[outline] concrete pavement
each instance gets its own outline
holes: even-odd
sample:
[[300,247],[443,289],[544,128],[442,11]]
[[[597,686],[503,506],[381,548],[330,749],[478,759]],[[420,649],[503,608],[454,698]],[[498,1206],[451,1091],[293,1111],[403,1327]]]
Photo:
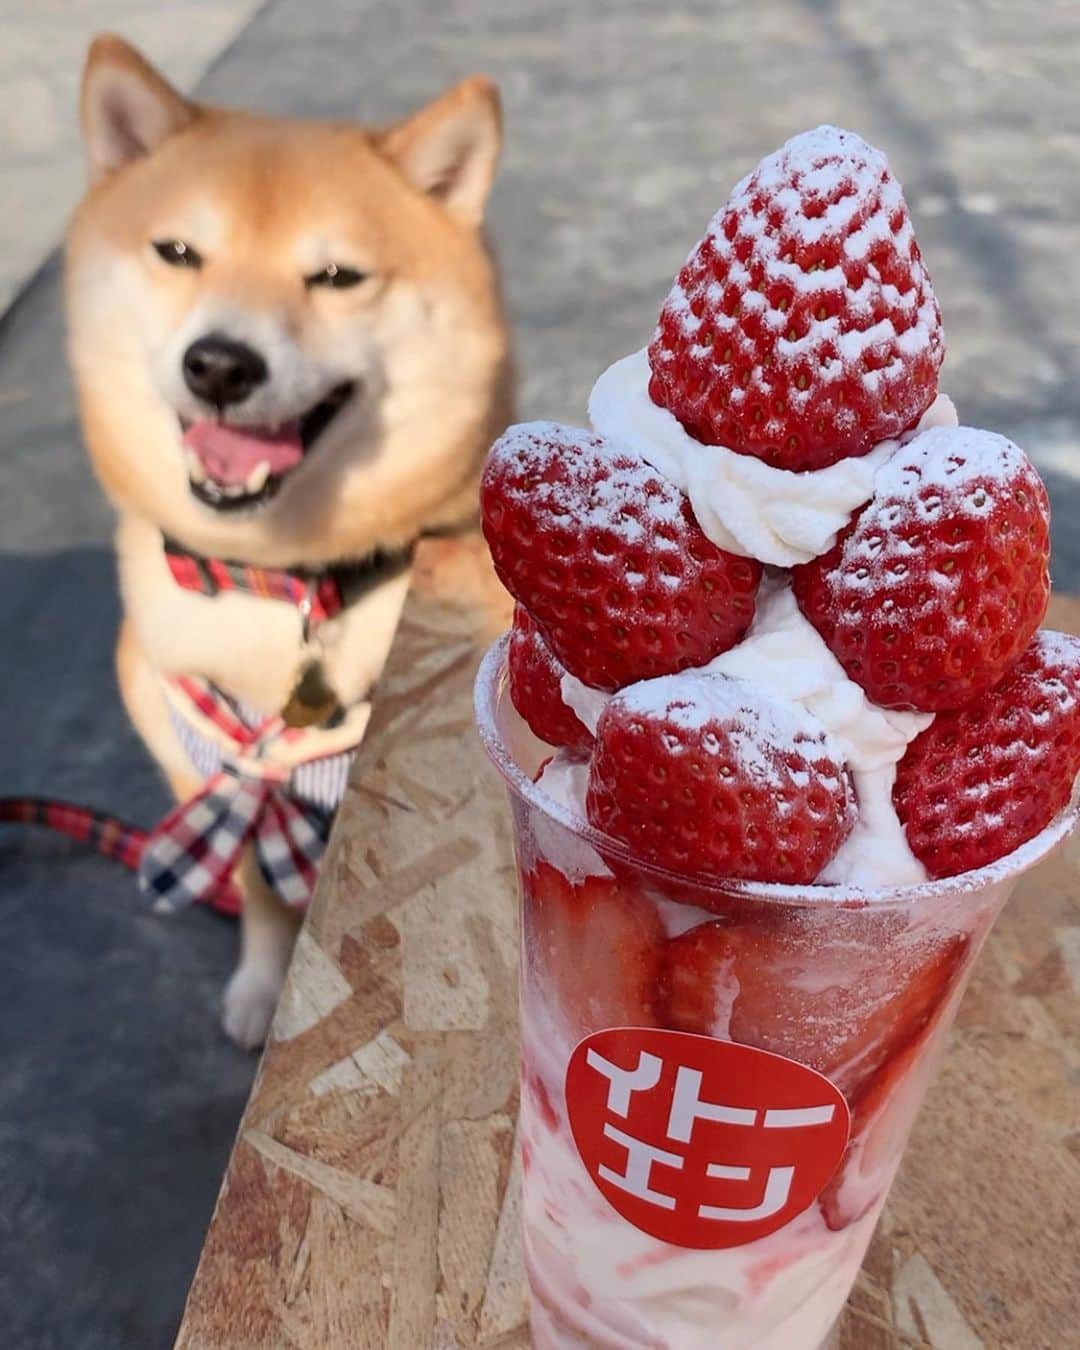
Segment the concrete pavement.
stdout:
[[259,0],[173,0],[165,6],[147,0],[37,0],[30,6],[19,0],[0,0],[0,181],[8,208],[0,216],[0,312],[10,303],[25,280],[47,256],[82,188],[84,174],[75,111],[82,58],[91,35],[104,29],[122,32],[141,47],[180,88],[189,89],[219,52],[249,20]]
[[[218,58],[198,89],[209,98],[287,112],[387,120],[476,68],[498,77],[505,95],[508,144],[491,220],[503,259],[523,371],[521,413],[582,421],[589,384],[604,364],[646,341],[671,276],[731,183],[792,132],[828,119],[856,128],[885,149],[902,179],[943,308],[950,351],[944,379],[965,420],[1011,433],[1047,471],[1056,510],[1057,584],[1080,589],[1080,541],[1077,537],[1080,313],[1080,109],[1071,93],[1080,10],[1060,0],[1033,8],[962,0],[903,7],[881,0],[778,0],[774,3],[524,0],[306,0],[271,0]],[[214,1002],[231,958],[232,930],[206,913],[166,922],[140,914],[128,877],[60,841],[4,833],[0,846],[7,940],[0,949],[6,999],[0,1096],[0,1319],[17,1350],[157,1350],[169,1343],[252,1067],[217,1034]],[[0,699],[12,722],[0,745],[2,791],[46,791],[99,802],[148,824],[166,800],[116,701],[108,651],[116,618],[107,512],[81,458],[62,352],[56,269],[48,266],[0,325],[0,620],[8,659],[0,667]],[[48,235],[30,195],[5,192],[7,215]],[[173,5],[154,21],[180,51],[191,29]],[[76,51],[27,54],[76,75]]]

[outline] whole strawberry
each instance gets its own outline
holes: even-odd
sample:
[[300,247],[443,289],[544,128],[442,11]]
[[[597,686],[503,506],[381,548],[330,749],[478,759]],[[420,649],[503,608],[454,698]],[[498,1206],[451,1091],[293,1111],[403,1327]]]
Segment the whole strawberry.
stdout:
[[613,697],[599,720],[586,800],[587,817],[594,826],[624,843],[641,860],[690,878],[740,878],[765,882],[810,883],[837,852],[854,820],[853,794],[838,748],[819,722],[799,707],[771,700],[746,681],[695,671],[632,686]]
[[799,471],[819,469],[845,458],[863,455],[877,443],[912,427],[934,400],[944,349],[940,312],[916,242],[901,188],[881,153],[850,132],[824,126],[793,138],[738,184],[683,267],[664,306],[649,351],[651,400],[668,409],[697,441],[757,457],[778,468]]
[[1047,630],[1038,633],[1012,671],[997,687],[961,710],[942,713],[912,742],[898,768],[892,800],[911,848],[933,878],[956,875],[998,860],[1040,832],[1068,802],[1080,767],[1080,639]]
[[498,575],[512,595],[526,607],[559,662],[586,685],[605,690],[704,663],[736,643],[750,626],[762,565],[721,551],[700,530],[684,495],[643,460],[585,432],[542,421],[513,427],[491,447],[481,486],[483,528]]
[[512,703],[537,737],[551,745],[590,751],[593,743],[593,736],[562,699],[561,682],[564,670],[548,647],[542,635],[522,605],[516,604],[508,651],[509,690]]
[[1049,506],[1044,486],[1023,452],[1000,435],[968,428],[933,428],[904,446],[875,477],[875,495],[827,554],[793,570],[793,586],[799,605],[851,678],[884,708],[938,711],[963,706],[999,682],[1024,651],[1045,612],[1049,596]]

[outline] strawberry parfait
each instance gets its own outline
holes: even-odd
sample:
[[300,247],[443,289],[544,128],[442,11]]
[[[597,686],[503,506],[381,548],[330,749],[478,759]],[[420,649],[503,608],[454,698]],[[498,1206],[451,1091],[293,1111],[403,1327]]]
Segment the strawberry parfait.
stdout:
[[899,186],[882,155],[853,134],[824,126],[789,141],[736,187],[679,273],[648,349],[617,362],[598,380],[589,403],[592,432],[545,422],[514,426],[491,448],[482,483],[483,528],[499,576],[517,601],[512,631],[486,658],[476,689],[481,736],[509,785],[522,890],[522,1136],[525,1244],[535,1346],[639,1350],[818,1350],[855,1278],[976,955],[1016,880],[1072,829],[1080,758],[1080,639],[1039,629],[1049,599],[1049,510],[1045,488],[1023,452],[999,434],[962,426],[937,380],[944,353],[939,311]]

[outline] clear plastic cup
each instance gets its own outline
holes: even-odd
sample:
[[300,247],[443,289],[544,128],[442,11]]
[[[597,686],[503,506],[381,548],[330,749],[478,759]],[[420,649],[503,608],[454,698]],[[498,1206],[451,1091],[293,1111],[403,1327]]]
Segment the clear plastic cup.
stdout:
[[521,964],[523,1215],[534,1349],[597,1347],[616,1350],[816,1350],[823,1345],[856,1276],[978,952],[1019,877],[1052,850],[1076,824],[1074,807],[1006,859],[961,877],[891,890],[734,884],[701,886],[644,865],[539,789],[533,779],[551,751],[533,736],[508,699],[504,638],[489,651],[478,674],[476,704],[480,737],[509,789],[523,907]]

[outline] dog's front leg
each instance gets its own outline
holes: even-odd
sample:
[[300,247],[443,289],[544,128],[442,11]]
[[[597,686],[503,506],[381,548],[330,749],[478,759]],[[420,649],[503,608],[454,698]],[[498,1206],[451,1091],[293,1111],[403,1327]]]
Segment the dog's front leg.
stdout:
[[247,848],[236,876],[243,898],[240,935],[241,941],[239,962],[225,989],[222,1022],[226,1034],[240,1047],[250,1050],[260,1047],[265,1041],[281,991],[300,923],[300,916],[283,904],[264,879],[252,848]]

